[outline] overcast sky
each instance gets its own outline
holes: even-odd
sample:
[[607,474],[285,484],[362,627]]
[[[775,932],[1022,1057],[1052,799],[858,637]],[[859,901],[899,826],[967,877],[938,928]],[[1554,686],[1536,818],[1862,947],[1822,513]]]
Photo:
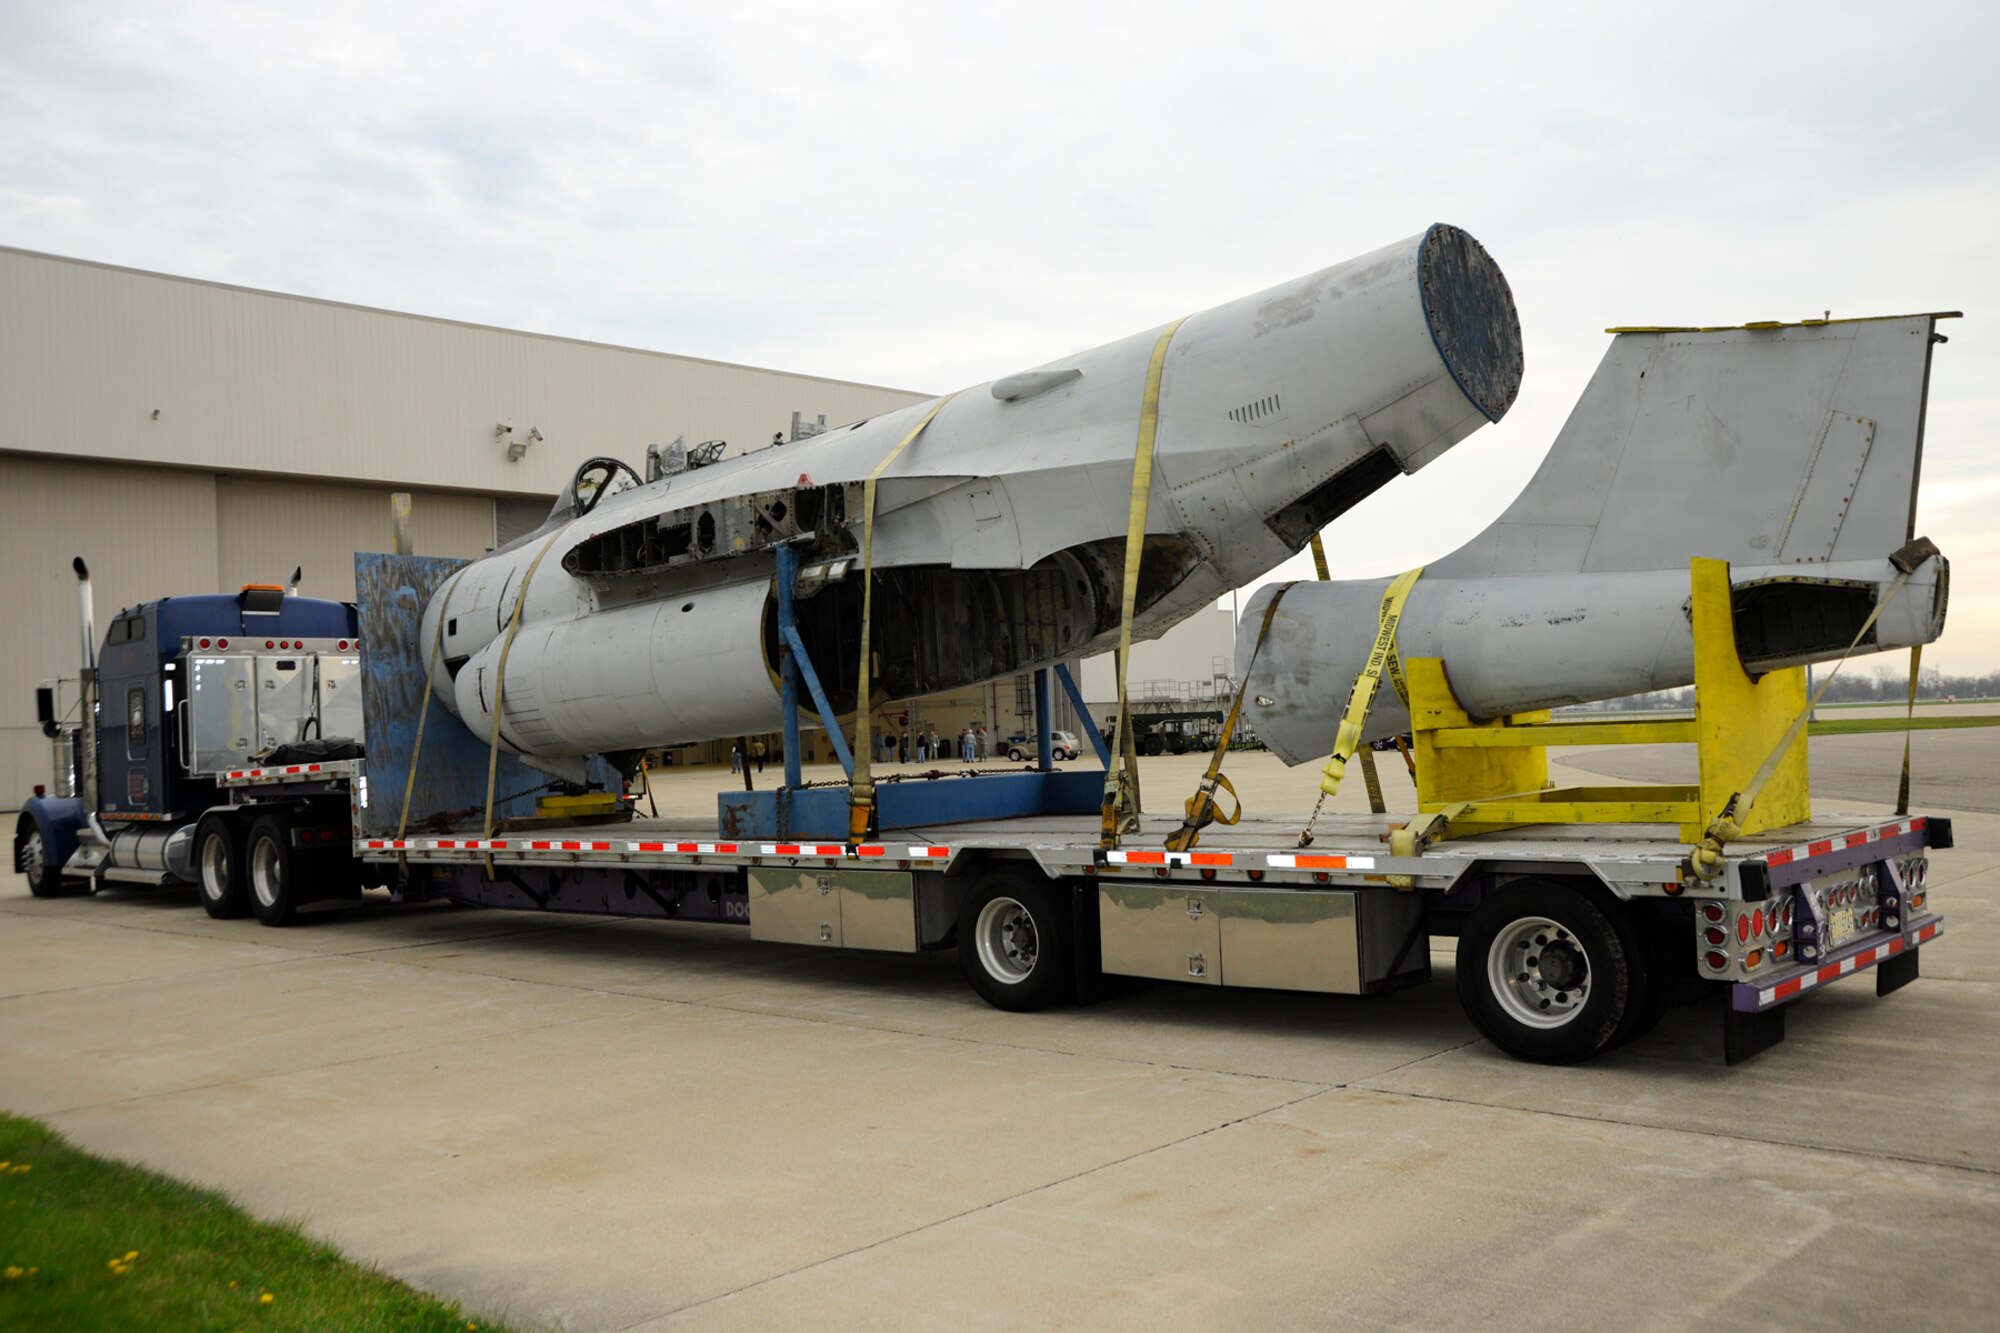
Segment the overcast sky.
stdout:
[[1603,351],[1605,326],[1960,310],[1934,368],[1920,522],[1954,563],[1949,630],[1926,660],[1958,672],[2000,666],[2000,263],[1999,9],[1975,4],[1372,5],[833,5],[72,3],[0,3],[0,243],[263,288],[923,390],[973,384],[1242,295],[1447,221],[1475,233],[1509,274],[1527,337],[1526,386],[1509,418],[1342,519],[1329,535],[1337,577],[1389,573],[1444,553],[1497,514],[1531,473]]

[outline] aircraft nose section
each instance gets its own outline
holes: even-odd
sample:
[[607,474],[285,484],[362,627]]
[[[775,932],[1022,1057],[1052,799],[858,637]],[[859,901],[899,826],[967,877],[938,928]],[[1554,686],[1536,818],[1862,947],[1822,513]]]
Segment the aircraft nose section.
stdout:
[[1477,240],[1460,228],[1442,223],[1432,226],[1422,240],[1418,257],[1419,283],[1424,314],[1437,350],[1459,389],[1491,422],[1498,422],[1516,399],[1522,382],[1524,360],[1519,318],[1509,286],[1497,263]]

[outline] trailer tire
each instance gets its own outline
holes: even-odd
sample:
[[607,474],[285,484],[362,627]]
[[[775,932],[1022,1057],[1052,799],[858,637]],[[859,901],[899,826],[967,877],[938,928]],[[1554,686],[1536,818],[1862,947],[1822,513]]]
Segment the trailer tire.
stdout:
[[194,857],[201,902],[210,916],[219,919],[238,918],[249,912],[249,892],[245,882],[243,830],[238,822],[226,816],[212,814],[204,817],[197,827],[194,842]]
[[1638,996],[1635,949],[1636,927],[1622,928],[1585,893],[1556,881],[1525,881],[1490,896],[1471,913],[1461,930],[1457,951],[1457,987],[1462,1006],[1481,1034],[1516,1058],[1547,1064],[1568,1064],[1589,1058],[1614,1045]]
[[262,925],[274,927],[289,925],[295,918],[298,906],[304,900],[300,878],[301,859],[290,843],[291,821],[282,815],[269,814],[259,818],[251,825],[243,859],[251,906]]
[[1645,983],[1634,1006],[1634,1011],[1617,1043],[1621,1045],[1642,1038],[1657,1027],[1694,974],[1690,923],[1667,920],[1643,918],[1638,922],[1640,937],[1640,953],[1645,969]]
[[962,969],[973,989],[993,1007],[1016,1012],[1031,1012],[1070,1001],[1075,995],[1074,939],[1066,901],[1052,886],[1009,871],[993,874],[973,890],[962,905],[957,926],[958,951]]

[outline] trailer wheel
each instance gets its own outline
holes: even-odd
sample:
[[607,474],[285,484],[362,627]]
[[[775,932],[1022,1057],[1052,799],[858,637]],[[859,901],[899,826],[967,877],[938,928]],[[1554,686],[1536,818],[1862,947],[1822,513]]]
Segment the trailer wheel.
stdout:
[[249,895],[244,880],[244,847],[241,827],[226,816],[210,815],[203,818],[197,828],[194,843],[194,854],[202,903],[208,914],[218,920],[244,916],[249,911]]
[[1635,999],[1634,932],[1622,931],[1586,894],[1558,882],[1523,882],[1489,897],[1466,919],[1457,948],[1457,987],[1463,1008],[1480,1032],[1500,1048],[1519,1058],[1549,1064],[1571,1063],[1591,1057],[1613,1045]]
[[50,862],[39,828],[29,821],[25,837],[20,841],[17,857],[18,868],[27,880],[31,894],[38,898],[51,898],[61,896],[65,891],[61,874],[61,867]]
[[970,894],[961,909],[957,930],[960,964],[973,989],[995,1008],[1020,1012],[1039,1010],[1074,999],[1073,935],[1064,902],[1051,886],[1003,872],[992,876]]
[[1620,1045],[1641,1039],[1657,1027],[1694,974],[1690,923],[1667,920],[1642,918],[1636,923],[1639,934],[1638,956],[1644,983],[1636,988],[1631,1011],[1615,1043]]
[[258,919],[266,926],[282,926],[292,923],[301,899],[299,877],[300,859],[290,844],[290,821],[281,815],[271,814],[259,818],[251,827],[243,860],[251,905]]

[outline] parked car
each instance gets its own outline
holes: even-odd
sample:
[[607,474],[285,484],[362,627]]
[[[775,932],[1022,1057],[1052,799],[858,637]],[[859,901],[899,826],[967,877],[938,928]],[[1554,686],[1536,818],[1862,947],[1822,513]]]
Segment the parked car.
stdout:
[[[1017,762],[1032,759],[1036,753],[1036,737],[1016,733],[1005,738],[1002,748],[1008,759]],[[1052,751],[1054,758],[1062,760],[1074,760],[1079,756],[1078,739],[1073,733],[1057,730],[1052,733]]]

